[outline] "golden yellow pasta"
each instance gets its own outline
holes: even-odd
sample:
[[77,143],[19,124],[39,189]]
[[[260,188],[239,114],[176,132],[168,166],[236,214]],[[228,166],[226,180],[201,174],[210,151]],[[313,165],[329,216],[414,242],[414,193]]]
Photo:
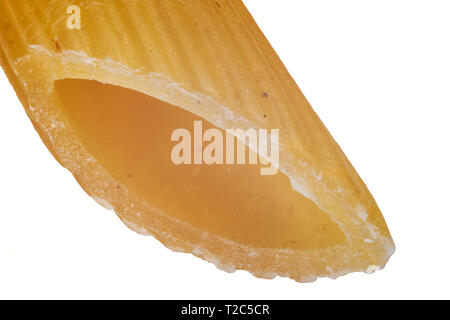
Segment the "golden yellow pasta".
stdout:
[[242,269],[262,278],[288,277],[301,282],[313,281],[318,277],[336,277],[355,271],[372,272],[385,266],[395,247],[382,215],[375,201],[352,166],[313,110],[240,0],[13,0],[0,0],[0,58],[1,64],[34,126],[55,158],[72,173],[87,193],[108,209],[113,209],[127,226],[137,232],[155,237],[172,250],[191,253],[229,272]]

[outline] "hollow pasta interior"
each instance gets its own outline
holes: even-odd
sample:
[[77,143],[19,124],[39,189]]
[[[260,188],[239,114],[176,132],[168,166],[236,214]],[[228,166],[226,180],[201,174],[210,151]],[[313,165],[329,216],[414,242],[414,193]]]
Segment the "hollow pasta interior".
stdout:
[[235,242],[256,247],[304,249],[323,248],[341,243],[345,240],[345,236],[338,226],[310,200],[293,189],[287,176],[280,172],[272,176],[260,175],[260,165],[175,165],[171,160],[171,152],[176,142],[171,142],[171,134],[175,129],[185,128],[192,132],[194,121],[202,120],[204,130],[215,127],[210,123],[187,111],[144,94],[129,89],[88,80],[64,79],[55,82],[55,89],[62,103],[65,115],[84,146],[118,183],[117,188],[127,188],[166,214],[188,223],[194,227]]

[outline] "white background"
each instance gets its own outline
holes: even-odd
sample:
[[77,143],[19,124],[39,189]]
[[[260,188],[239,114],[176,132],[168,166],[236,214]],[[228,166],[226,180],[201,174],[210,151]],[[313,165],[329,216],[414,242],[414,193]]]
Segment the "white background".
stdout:
[[4,75],[0,73],[0,298],[214,298],[231,299],[402,298],[449,298],[450,276],[449,238],[450,214],[449,205],[450,157],[449,146],[450,128],[450,2],[445,0],[338,0],[246,0],[248,7],[313,106],[362,176],[381,207],[398,248],[385,270],[372,275],[354,274],[335,280],[321,279],[312,284],[300,284],[287,279],[259,280],[242,271],[230,274],[219,271],[214,266],[187,254],[173,253],[154,239],[137,235],[126,228],[115,215],[99,206],[83,192],[69,172],[58,165],[39,139]]

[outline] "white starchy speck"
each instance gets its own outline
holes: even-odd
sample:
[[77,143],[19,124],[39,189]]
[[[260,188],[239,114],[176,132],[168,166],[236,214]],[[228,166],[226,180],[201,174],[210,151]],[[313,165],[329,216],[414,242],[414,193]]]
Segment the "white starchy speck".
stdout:
[[109,210],[114,210],[114,206],[106,200],[104,199],[100,199],[102,198],[96,197],[94,196],[93,198],[95,201],[106,209]]
[[139,234],[146,236],[150,236],[152,235],[146,228],[138,226],[138,225],[128,220],[122,218],[123,223],[130,229],[134,231]]
[[376,265],[372,265],[368,267],[366,272],[369,274],[372,274],[376,272],[376,271],[380,271],[382,269],[378,266]]
[[364,207],[360,204],[359,204],[355,207],[355,211],[360,218],[364,221],[366,221],[368,217],[368,215]]

